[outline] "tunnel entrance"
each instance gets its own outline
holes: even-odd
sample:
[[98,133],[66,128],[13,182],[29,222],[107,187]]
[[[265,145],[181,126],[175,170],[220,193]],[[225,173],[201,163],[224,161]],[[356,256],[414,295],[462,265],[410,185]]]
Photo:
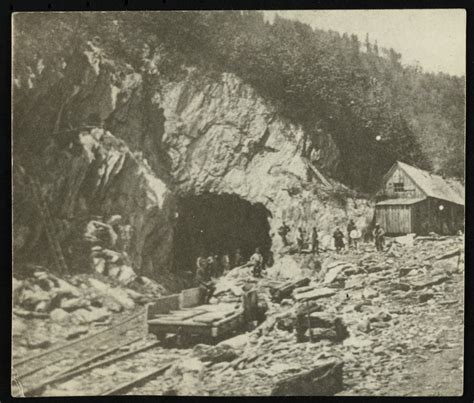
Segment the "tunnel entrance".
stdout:
[[174,266],[176,271],[186,271],[194,273],[197,258],[201,253],[205,256],[229,254],[230,260],[239,247],[246,262],[257,246],[259,247],[266,262],[271,250],[270,226],[267,218],[272,214],[260,203],[253,204],[235,195],[206,193],[200,195],[182,197],[178,202],[178,218],[174,246]]

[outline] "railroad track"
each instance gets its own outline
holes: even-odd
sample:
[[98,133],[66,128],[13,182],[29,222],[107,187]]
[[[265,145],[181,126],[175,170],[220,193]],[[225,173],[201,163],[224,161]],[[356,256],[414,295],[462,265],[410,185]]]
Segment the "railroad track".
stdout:
[[142,343],[147,334],[146,311],[145,309],[106,329],[48,350],[37,355],[13,362],[12,367],[12,373],[11,392],[13,397],[26,396],[37,396],[50,384],[67,373],[81,369],[113,355],[123,355],[123,350],[136,348],[137,343]]
[[150,355],[150,350],[159,346],[160,342],[155,341],[149,342],[142,340],[131,344],[128,349],[84,367],[64,373],[44,382],[38,392],[41,390],[41,396],[93,396],[116,395],[124,394],[129,390],[140,385],[165,373],[174,361],[174,357],[167,356],[166,361],[161,357]]

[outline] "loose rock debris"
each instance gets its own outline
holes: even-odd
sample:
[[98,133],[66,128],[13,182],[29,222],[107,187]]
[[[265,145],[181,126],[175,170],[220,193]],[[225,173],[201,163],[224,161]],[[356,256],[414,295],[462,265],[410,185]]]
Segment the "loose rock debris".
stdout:
[[[151,361],[163,362],[166,357],[174,356],[176,361],[162,376],[130,390],[129,394],[220,395],[288,395],[297,394],[326,395],[398,395],[406,393],[406,384],[409,379],[412,394],[437,394],[437,386],[422,375],[432,365],[438,365],[438,356],[451,364],[450,370],[439,375],[451,379],[446,394],[462,393],[463,281],[462,237],[421,238],[415,237],[412,246],[394,241],[387,252],[376,253],[372,245],[361,245],[359,253],[349,251],[338,255],[323,253],[319,258],[322,263],[313,273],[300,269],[300,275],[283,276],[281,268],[277,271],[268,270],[267,276],[258,280],[253,278],[249,269],[234,269],[218,281],[213,303],[238,301],[242,291],[251,287],[257,289],[261,303],[266,305],[266,319],[255,327],[216,345],[198,344],[191,348],[155,348],[144,357],[137,357],[137,368],[148,369]],[[96,276],[89,278],[79,277],[60,284],[48,273],[29,280],[15,281],[16,309],[24,314],[14,315],[13,321],[15,352],[44,348],[55,341],[49,330],[71,320],[77,326],[63,331],[62,338],[74,338],[86,331],[85,323],[98,323],[132,310],[141,297]],[[35,323],[34,340],[23,341],[23,328]],[[45,292],[34,298],[27,291],[36,285]],[[122,305],[123,313],[115,312],[106,300]],[[24,315],[25,311],[49,316],[46,320]],[[45,301],[49,308],[37,313],[36,307]],[[294,255],[290,258],[298,265],[303,256]],[[63,295],[59,302],[52,303],[56,294]],[[96,306],[91,302],[101,300],[102,306]]]

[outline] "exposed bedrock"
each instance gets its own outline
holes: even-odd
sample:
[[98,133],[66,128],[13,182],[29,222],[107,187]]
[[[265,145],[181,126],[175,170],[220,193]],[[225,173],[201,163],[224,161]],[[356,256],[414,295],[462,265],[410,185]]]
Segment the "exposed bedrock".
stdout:
[[[35,173],[50,204],[53,216],[69,233],[80,232],[80,221],[119,214],[133,227],[133,234],[130,251],[134,269],[143,274],[165,282],[175,267],[176,248],[186,248],[186,241],[176,241],[176,232],[191,228],[190,217],[199,215],[195,221],[224,237],[228,232],[231,239],[253,239],[254,245],[234,245],[248,249],[259,246],[276,251],[282,244],[276,230],[284,219],[292,229],[302,226],[309,231],[315,224],[322,235],[331,233],[336,225],[345,226],[349,215],[363,228],[373,216],[370,203],[362,199],[336,197],[336,193],[349,191],[330,179],[333,189],[328,190],[302,157],[304,131],[277,115],[275,108],[234,75],[224,73],[212,79],[191,67],[180,81],[168,82],[154,69],[137,71],[106,59],[98,49],[90,49],[78,58],[78,66],[66,66],[61,74],[41,73],[28,85],[17,80],[17,97],[19,104],[14,117],[16,162]],[[20,214],[15,214],[15,254],[27,261],[35,261],[31,242],[39,242],[40,224],[34,218],[35,203],[29,203],[20,173],[14,169],[14,206],[25,203]],[[329,172],[338,161],[337,149],[331,138],[319,139],[318,167]],[[226,217],[235,224],[231,231],[214,223]],[[26,141],[35,130],[38,142],[32,146]],[[65,234],[62,239],[64,249],[71,247]],[[33,165],[29,157],[33,152],[37,156]],[[222,209],[221,214],[213,212],[213,208]],[[223,250],[233,246],[224,242]],[[211,248],[205,243],[198,248]],[[197,254],[196,243],[191,249]],[[245,222],[249,215],[255,218]],[[208,240],[217,238],[211,234]]]

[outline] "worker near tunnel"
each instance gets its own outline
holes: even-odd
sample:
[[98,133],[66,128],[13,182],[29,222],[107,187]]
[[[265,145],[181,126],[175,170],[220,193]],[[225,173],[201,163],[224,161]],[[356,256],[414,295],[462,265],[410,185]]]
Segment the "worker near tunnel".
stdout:
[[319,255],[319,244],[318,233],[316,227],[313,227],[311,235],[311,243],[312,251],[313,255],[315,253]]
[[350,235],[352,231],[356,229],[355,223],[354,222],[351,218],[347,226],[347,231],[348,247],[350,248],[352,244],[352,239]]
[[236,251],[233,257],[232,268],[235,267],[242,266],[245,262],[241,253],[241,251],[240,249],[236,249]]
[[281,226],[278,229],[278,233],[282,240],[284,246],[288,246],[289,244],[288,239],[287,241],[287,236],[290,231],[290,229],[288,225],[287,225],[285,221],[283,221]]
[[197,267],[196,274],[196,285],[204,290],[204,303],[208,303],[213,294],[215,290],[215,286],[214,283],[208,262],[208,260],[201,255],[198,258],[196,263]]
[[253,276],[257,278],[261,278],[262,276],[263,262],[263,257],[260,251],[260,248],[257,247],[254,254],[250,257],[250,262],[252,266],[252,272]]

